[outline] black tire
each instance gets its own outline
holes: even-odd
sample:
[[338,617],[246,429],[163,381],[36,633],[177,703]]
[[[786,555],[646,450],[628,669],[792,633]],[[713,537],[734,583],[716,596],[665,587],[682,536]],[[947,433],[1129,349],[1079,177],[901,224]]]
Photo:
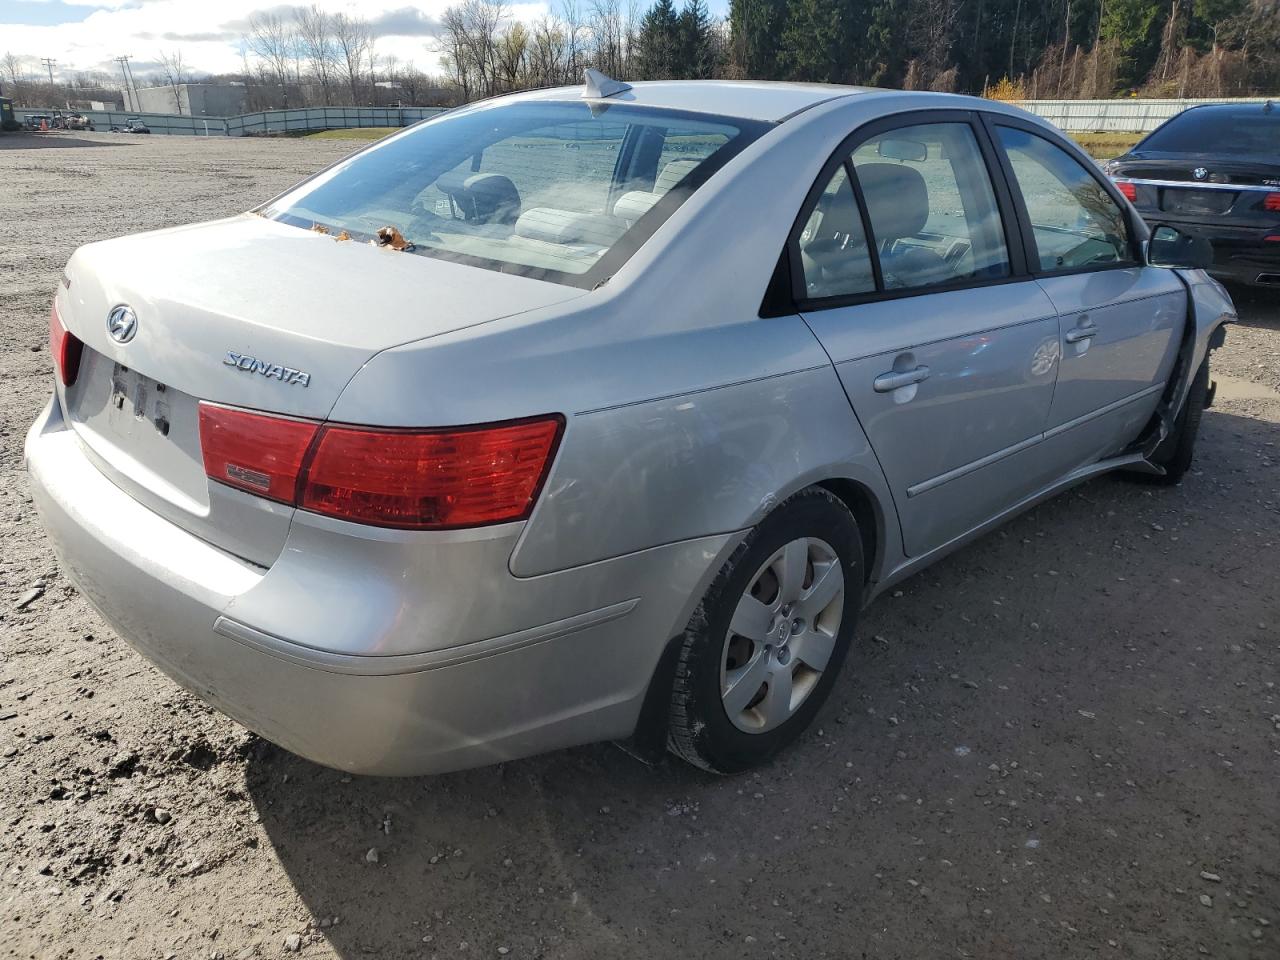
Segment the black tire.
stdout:
[[1173,429],[1157,448],[1151,458],[1152,462],[1164,468],[1164,475],[1149,475],[1149,482],[1161,485],[1174,485],[1181,481],[1192,464],[1200,425],[1209,390],[1209,361],[1206,357],[1193,379],[1186,401],[1175,422]]
[[[848,651],[856,627],[865,582],[862,543],[856,521],[844,503],[824,488],[811,487],[793,496],[770,513],[736,549],[709,588],[685,630],[672,683],[668,720],[668,749],[685,760],[712,773],[734,774],[764,763],[797,739],[812,721],[829,694]],[[835,554],[844,577],[843,605],[833,600],[830,609],[841,611],[829,660],[789,718],[764,732],[744,732],[730,718],[721,695],[721,675],[732,616],[764,564],[786,545],[800,538],[819,540]]]

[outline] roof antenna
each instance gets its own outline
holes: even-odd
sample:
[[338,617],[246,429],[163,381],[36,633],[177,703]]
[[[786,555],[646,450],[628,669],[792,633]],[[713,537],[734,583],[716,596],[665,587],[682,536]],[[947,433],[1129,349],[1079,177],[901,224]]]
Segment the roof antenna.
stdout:
[[629,84],[616,80],[597,70],[588,67],[584,69],[584,76],[585,88],[582,94],[583,99],[591,99],[608,98],[632,89]]

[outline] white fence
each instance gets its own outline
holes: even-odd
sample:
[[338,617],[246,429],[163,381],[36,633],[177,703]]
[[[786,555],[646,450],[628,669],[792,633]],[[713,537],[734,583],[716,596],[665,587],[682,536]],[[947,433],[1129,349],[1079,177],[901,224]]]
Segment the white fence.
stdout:
[[[141,119],[155,135],[238,136],[313,130],[371,127],[402,127],[442,112],[444,108],[417,107],[318,107],[302,109],[266,111],[230,117],[207,117],[172,114],[111,111],[85,111],[84,115],[92,121],[95,130],[108,131],[115,127],[122,128],[128,119]],[[29,115],[52,115],[50,109],[21,109],[14,112],[20,123]]]
[[[128,118],[141,118],[155,134],[229,136],[360,127],[401,127],[442,112],[444,108],[420,107],[318,107],[304,109],[267,111],[229,117],[195,117],[183,115],[110,111],[87,111],[97,130],[109,130],[114,126],[121,128]],[[1224,99],[1131,99],[1108,100],[1026,100],[1016,104],[1070,132],[1150,132],[1166,120],[1190,106],[1207,103],[1264,103],[1266,98]],[[21,109],[15,111],[19,123],[30,114],[52,114],[49,109]]]
[[1150,132],[1167,120],[1193,105],[1212,103],[1265,103],[1267,98],[1215,99],[1144,99],[1133,98],[1109,100],[1027,100],[1015,104],[1049,121],[1064,130],[1072,132]]

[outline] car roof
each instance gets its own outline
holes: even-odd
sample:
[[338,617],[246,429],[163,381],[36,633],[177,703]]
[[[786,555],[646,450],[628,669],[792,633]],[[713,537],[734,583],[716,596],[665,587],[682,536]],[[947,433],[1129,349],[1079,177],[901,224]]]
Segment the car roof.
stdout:
[[[749,81],[701,80],[697,81],[638,81],[631,83],[629,89],[600,100],[610,103],[626,103],[754,120],[776,122],[821,103],[837,98],[881,92],[875,88],[812,83]],[[517,95],[521,99],[548,100],[582,99],[583,86],[571,86],[545,89]]]
[[1265,115],[1280,112],[1280,104],[1275,101],[1263,102],[1194,104],[1178,114],[1174,118],[1192,115],[1202,115],[1206,113],[1221,113],[1245,116],[1260,113]]

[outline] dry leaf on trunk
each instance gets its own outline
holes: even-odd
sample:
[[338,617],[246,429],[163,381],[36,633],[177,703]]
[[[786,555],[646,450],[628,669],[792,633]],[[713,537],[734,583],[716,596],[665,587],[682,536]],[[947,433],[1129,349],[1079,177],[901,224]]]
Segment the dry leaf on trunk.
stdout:
[[323,225],[318,223],[314,223],[311,228],[311,231],[323,235],[329,235],[329,229]]

